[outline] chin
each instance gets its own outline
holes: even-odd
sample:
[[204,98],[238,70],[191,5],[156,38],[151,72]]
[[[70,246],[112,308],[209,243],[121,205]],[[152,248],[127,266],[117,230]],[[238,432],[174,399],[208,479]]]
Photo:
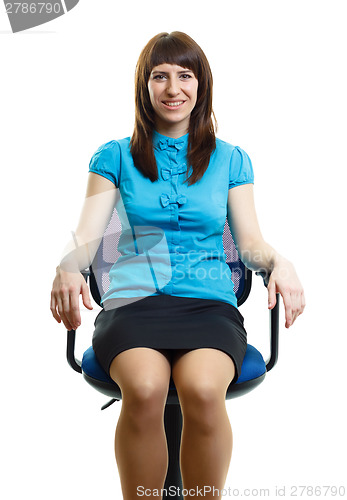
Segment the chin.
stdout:
[[179,123],[183,122],[188,119],[187,118],[186,116],[180,117],[164,116],[166,117],[162,117],[163,120],[168,123]]

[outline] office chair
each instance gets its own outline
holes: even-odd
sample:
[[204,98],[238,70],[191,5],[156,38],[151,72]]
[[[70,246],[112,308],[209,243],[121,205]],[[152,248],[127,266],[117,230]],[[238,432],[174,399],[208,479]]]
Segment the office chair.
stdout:
[[[272,369],[277,362],[278,352],[279,310],[279,294],[276,293],[276,306],[269,313],[270,335],[270,358],[265,362],[260,352],[254,347],[248,344],[239,378],[235,384],[230,384],[226,393],[227,400],[246,394],[255,388],[264,380],[266,373]],[[94,301],[100,306],[101,296],[109,289],[109,271],[120,255],[117,249],[119,238],[122,232],[121,225],[116,209],[114,209],[112,216],[90,268],[82,272],[87,282],[89,277],[89,287]],[[164,416],[164,421],[169,457],[169,461],[164,490],[170,493],[170,486],[174,487],[174,491],[182,492],[182,481],[179,460],[180,446],[182,427],[182,415],[178,397],[174,383],[171,376]],[[103,369],[98,362],[92,347],[88,348],[83,355],[82,362],[75,358],[75,329],[67,332],[67,360],[71,367],[76,371],[83,374],[84,379],[95,389],[112,399],[101,408],[103,410],[122,398],[121,390]],[[226,218],[223,235],[223,245],[226,256],[226,261],[230,268],[238,307],[245,302],[250,293],[252,280],[252,271],[247,268],[240,259],[232,237],[227,219]],[[269,276],[261,271],[255,273],[262,276],[266,288]],[[177,500],[183,500],[183,496],[177,495]],[[162,499],[169,498],[165,493]]]

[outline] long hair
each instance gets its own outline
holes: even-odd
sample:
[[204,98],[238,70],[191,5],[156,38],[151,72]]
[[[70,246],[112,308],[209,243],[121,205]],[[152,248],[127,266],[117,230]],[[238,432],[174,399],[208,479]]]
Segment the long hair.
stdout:
[[136,66],[135,77],[135,124],[133,134],[130,143],[132,156],[136,167],[148,178],[153,182],[158,179],[158,171],[153,148],[152,139],[155,122],[155,114],[150,99],[148,88],[148,82],[153,67],[166,63],[178,65],[191,70],[194,74],[198,81],[197,101],[190,117],[187,156],[188,166],[192,166],[193,171],[190,177],[186,179],[190,185],[195,183],[202,177],[208,166],[210,157],[216,146],[215,127],[212,118],[216,121],[212,106],[212,92],[213,82],[211,70],[207,59],[204,53],[197,43],[185,33],[175,31],[170,33],[163,32],[153,37],[142,50]]

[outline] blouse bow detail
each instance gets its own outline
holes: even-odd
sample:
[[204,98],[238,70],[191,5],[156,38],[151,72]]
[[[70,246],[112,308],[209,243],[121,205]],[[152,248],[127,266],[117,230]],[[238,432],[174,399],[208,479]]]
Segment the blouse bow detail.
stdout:
[[164,150],[169,148],[171,146],[175,147],[178,150],[182,149],[185,143],[185,140],[176,139],[170,138],[159,139],[158,145],[160,150]]
[[175,175],[183,173],[187,172],[186,171],[186,166],[184,165],[181,166],[177,168],[175,168],[169,169],[171,168],[163,168],[161,172],[162,177],[164,180],[168,180],[171,176],[171,175]]
[[186,203],[187,199],[184,195],[172,195],[162,194],[160,198],[161,203],[164,208],[170,204],[172,204],[176,203],[179,205]]

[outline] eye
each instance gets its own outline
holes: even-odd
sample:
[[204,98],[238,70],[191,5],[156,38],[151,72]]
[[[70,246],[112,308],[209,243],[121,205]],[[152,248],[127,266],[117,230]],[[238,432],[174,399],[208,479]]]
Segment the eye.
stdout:
[[165,78],[165,76],[160,74],[156,75],[152,78],[155,80],[161,80]]
[[192,78],[193,77],[189,74],[183,74],[181,75],[182,79],[187,80]]

